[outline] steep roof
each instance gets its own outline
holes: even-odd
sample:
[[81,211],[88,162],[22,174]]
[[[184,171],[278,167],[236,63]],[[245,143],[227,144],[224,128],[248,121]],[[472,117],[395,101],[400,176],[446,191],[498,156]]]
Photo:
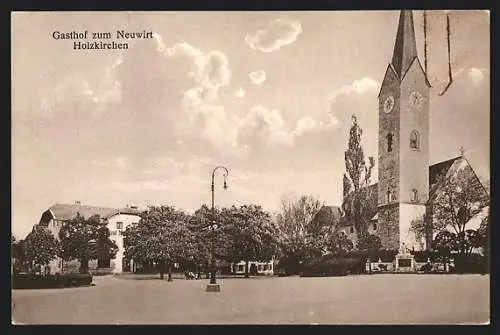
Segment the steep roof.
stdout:
[[314,225],[318,225],[322,227],[327,226],[337,225],[340,220],[342,213],[340,206],[322,206],[311,222]]
[[393,66],[400,79],[402,79],[404,75],[411,65],[417,56],[417,51],[414,27],[413,16],[411,10],[402,10],[400,15],[393,54],[391,63]]
[[432,186],[436,184],[436,183],[440,177],[447,173],[447,172],[455,161],[461,158],[461,156],[459,156],[454,158],[434,164],[429,166],[429,185],[431,189],[433,187]]
[[77,204],[55,204],[47,210],[52,214],[52,218],[58,220],[70,220],[74,218],[78,213],[85,218],[88,218],[94,215],[99,215],[103,220],[109,217],[120,213],[129,214],[134,214],[139,215],[140,211],[135,209],[127,208],[121,209],[105,207],[90,206],[86,206]]

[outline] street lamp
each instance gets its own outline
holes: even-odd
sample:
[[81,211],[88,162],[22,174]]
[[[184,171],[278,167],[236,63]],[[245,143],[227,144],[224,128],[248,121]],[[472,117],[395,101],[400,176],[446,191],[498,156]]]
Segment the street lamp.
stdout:
[[211,224],[212,235],[211,246],[211,268],[210,281],[206,288],[207,292],[220,292],[220,285],[216,281],[216,267],[214,254],[215,234],[215,230],[217,229],[217,225],[215,219],[214,190],[215,192],[215,174],[217,170],[222,169],[223,171],[224,183],[222,188],[227,189],[227,177],[229,173],[227,168],[223,166],[218,166],[213,169],[211,177],[211,201],[212,199],[211,215],[212,219]]

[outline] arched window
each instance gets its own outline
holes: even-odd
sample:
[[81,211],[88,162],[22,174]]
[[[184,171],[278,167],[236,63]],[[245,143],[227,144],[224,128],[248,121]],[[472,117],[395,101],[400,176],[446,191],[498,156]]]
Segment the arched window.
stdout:
[[413,130],[410,135],[410,148],[413,149],[419,149],[420,147],[420,137],[418,131],[414,130]]
[[418,191],[415,189],[414,188],[411,192],[411,201],[414,202],[418,201]]
[[389,132],[386,136],[387,144],[387,152],[391,152],[392,151],[393,139],[393,135],[390,133]]

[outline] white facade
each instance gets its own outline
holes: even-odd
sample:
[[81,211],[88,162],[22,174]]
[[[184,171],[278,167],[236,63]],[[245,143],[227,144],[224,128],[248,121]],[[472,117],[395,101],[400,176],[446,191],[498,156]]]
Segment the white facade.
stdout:
[[113,273],[119,273],[123,272],[124,245],[123,244],[123,233],[127,227],[134,223],[138,223],[140,219],[140,216],[135,214],[129,214],[119,213],[108,217],[107,222],[107,226],[110,232],[110,239],[115,242],[118,247],[118,250],[115,259],[111,261],[114,266],[112,264]]
[[400,206],[399,218],[400,240],[400,246],[404,246],[410,250],[420,251],[425,249],[425,236],[416,236],[414,232],[410,228],[413,220],[422,220],[426,210],[426,205],[410,204],[405,204],[401,203]]
[[[254,265],[256,266],[258,275],[259,274],[266,275],[273,275],[274,273],[274,261],[266,262],[249,261],[249,271],[253,264]],[[243,260],[238,263],[232,263],[231,266],[231,272],[237,274],[245,274],[245,270],[246,264]]]

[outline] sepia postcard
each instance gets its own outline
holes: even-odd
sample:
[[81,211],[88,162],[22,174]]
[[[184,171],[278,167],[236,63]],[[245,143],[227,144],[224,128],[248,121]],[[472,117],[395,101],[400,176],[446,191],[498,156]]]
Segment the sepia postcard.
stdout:
[[57,324],[162,324],[360,325],[365,324],[490,324],[490,13],[486,10],[413,10],[357,11],[219,11],[11,12],[12,124],[11,320],[14,325]]

